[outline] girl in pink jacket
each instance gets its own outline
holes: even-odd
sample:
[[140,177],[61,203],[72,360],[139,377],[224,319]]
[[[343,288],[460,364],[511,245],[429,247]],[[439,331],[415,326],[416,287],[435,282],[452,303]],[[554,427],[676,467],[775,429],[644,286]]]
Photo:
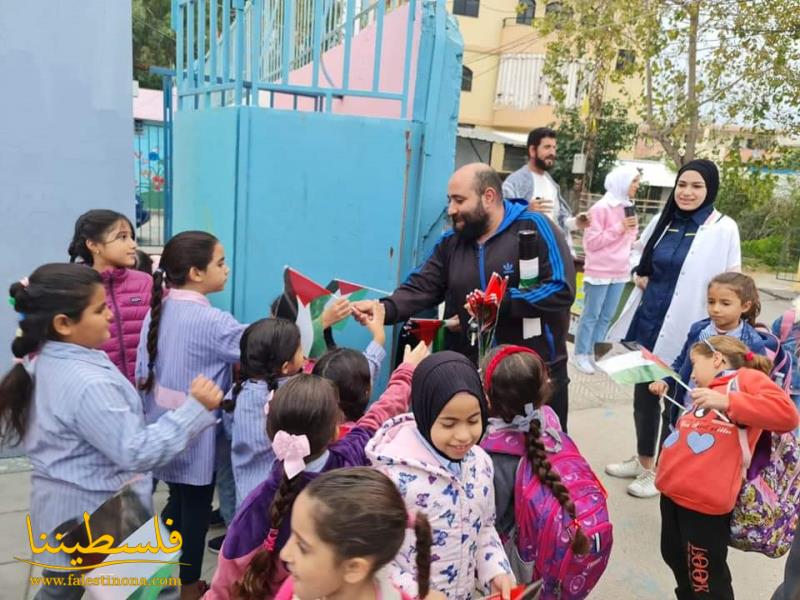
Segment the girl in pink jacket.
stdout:
[[76,220],[74,235],[68,250],[71,263],[78,259],[100,273],[105,288],[106,302],[114,317],[110,327],[111,337],[99,348],[107,353],[110,359],[135,386],[135,368],[138,344],[143,321],[149,309],[153,277],[136,269],[137,247],[133,225],[125,215],[111,210],[97,209],[85,213]]
[[610,322],[616,310],[626,282],[630,281],[630,267],[629,262],[632,246],[636,238],[638,223],[633,211],[632,199],[638,190],[640,178],[638,170],[630,166],[619,166],[607,174],[605,181],[606,194],[589,209],[591,224],[584,234],[583,243],[585,254],[584,281],[584,306],[576,333],[574,364],[581,372],[593,374],[594,345],[605,338]]

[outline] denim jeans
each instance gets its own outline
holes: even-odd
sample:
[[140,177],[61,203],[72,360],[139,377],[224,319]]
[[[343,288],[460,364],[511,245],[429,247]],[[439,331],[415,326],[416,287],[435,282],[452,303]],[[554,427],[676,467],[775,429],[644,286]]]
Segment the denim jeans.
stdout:
[[232,465],[231,460],[231,442],[224,431],[219,431],[217,437],[215,478],[217,492],[220,508],[220,512],[226,526],[229,526],[236,512],[236,491]]
[[615,313],[625,286],[624,282],[604,285],[596,285],[589,283],[584,283],[584,305],[576,333],[575,351],[576,355],[586,355],[593,354],[595,344],[604,340],[612,318]]

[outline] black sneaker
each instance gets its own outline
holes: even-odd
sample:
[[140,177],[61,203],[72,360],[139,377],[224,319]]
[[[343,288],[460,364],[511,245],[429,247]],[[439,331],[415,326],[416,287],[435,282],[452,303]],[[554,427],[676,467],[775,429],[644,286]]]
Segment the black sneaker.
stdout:
[[220,552],[222,545],[224,541],[225,537],[224,535],[213,538],[207,542],[207,546],[208,550],[213,554],[218,555]]
[[209,523],[209,527],[224,527],[225,525],[224,519],[222,518],[220,509],[216,509],[212,511],[211,516]]

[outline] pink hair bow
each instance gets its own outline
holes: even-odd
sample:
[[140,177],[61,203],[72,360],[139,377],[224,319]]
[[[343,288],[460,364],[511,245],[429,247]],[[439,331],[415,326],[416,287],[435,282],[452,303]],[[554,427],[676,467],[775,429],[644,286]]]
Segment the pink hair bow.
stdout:
[[282,460],[284,465],[284,470],[288,478],[291,479],[304,470],[305,466],[304,458],[310,455],[310,446],[309,441],[306,435],[293,435],[281,430],[276,433],[272,442],[272,447],[277,459]]

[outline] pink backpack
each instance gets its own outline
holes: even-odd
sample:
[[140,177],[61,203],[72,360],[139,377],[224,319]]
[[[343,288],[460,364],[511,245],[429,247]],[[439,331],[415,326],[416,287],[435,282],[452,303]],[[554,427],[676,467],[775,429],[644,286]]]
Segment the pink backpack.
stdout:
[[590,542],[590,551],[584,555],[574,555],[571,548],[575,530],[571,518],[562,508],[555,496],[533,473],[525,452],[525,434],[516,430],[506,430],[490,433],[480,446],[489,452],[508,454],[522,457],[517,467],[514,491],[516,529],[514,535],[514,545],[522,561],[532,568],[532,580],[543,579],[542,599],[579,600],[586,598],[597,583],[607,567],[613,542],[612,528],[606,501],[606,491],[571,439],[561,431],[558,417],[549,406],[540,409],[545,421],[541,428],[543,441],[552,469],[558,472],[575,505],[577,519]]

